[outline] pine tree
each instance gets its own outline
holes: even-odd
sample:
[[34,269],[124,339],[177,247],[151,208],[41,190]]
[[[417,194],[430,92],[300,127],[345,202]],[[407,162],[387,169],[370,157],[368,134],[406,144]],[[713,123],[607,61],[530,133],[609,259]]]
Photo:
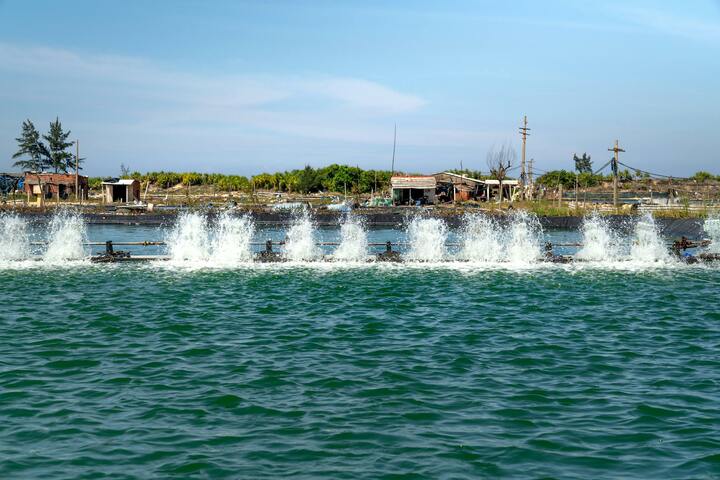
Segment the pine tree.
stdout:
[[43,157],[44,147],[40,141],[40,134],[30,119],[23,122],[21,136],[16,139],[19,148],[17,152],[13,155],[13,159],[22,158],[15,162],[13,166],[21,168],[26,171],[37,172],[41,172],[45,166],[45,162]]
[[579,173],[592,173],[592,163],[591,156],[583,153],[582,157],[578,157],[575,153],[573,156],[573,159],[575,163],[575,170]]
[[[38,184],[41,194],[40,193],[41,203],[43,200],[43,187],[40,175],[46,164],[45,159],[48,152],[47,148],[40,141],[40,134],[35,127],[31,120],[28,119],[23,122],[21,136],[16,139],[19,148],[17,152],[13,155],[13,159],[22,158],[15,162],[13,166],[21,168],[25,171],[33,172],[37,173],[37,178]],[[28,200],[30,194],[28,192]]]
[[68,142],[68,138],[71,132],[70,131],[64,132],[58,117],[55,121],[50,123],[50,129],[47,135],[43,135],[43,139],[47,141],[47,160],[50,167],[54,169],[55,173],[62,171],[66,173],[75,166],[73,155],[66,150],[73,145],[73,142]]

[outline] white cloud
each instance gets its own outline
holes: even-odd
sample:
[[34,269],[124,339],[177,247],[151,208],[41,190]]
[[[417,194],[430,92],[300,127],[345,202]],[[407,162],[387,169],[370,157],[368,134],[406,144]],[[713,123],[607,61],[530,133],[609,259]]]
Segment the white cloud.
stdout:
[[317,80],[305,83],[303,87],[309,91],[313,91],[322,94],[356,108],[392,113],[397,113],[417,110],[426,104],[422,99],[412,95],[403,94],[382,85],[365,80],[349,78],[329,78],[324,80]]
[[45,75],[83,82],[101,82],[137,91],[147,98],[175,103],[179,106],[232,109],[253,106],[261,106],[284,101],[301,101],[305,99],[323,100],[331,108],[356,109],[366,113],[381,115],[416,111],[426,103],[422,99],[414,95],[402,93],[383,85],[363,79],[316,76],[305,77],[289,76],[214,74],[191,74],[171,69],[139,58],[104,55],[83,55],[67,50],[42,47],[25,47],[0,43],[0,70],[12,71],[38,75]]
[[[39,125],[58,114],[76,134],[86,139],[84,143],[88,157],[102,157],[111,162],[118,158],[139,158],[150,155],[154,162],[189,162],[201,152],[226,159],[242,157],[244,152],[261,152],[269,158],[287,158],[294,145],[304,145],[306,150],[344,147],[349,155],[356,156],[392,145],[392,124],[400,122],[400,144],[409,148],[454,148],[477,144],[486,138],[486,134],[452,126],[429,117],[424,108],[427,102],[419,97],[367,79],[321,75],[241,75],[230,73],[192,73],[141,58],[80,53],[62,49],[0,43],[0,75],[6,79],[0,97],[12,101],[16,110],[4,120],[10,126],[12,116],[34,118]],[[152,169],[154,165],[145,165],[140,169]]]

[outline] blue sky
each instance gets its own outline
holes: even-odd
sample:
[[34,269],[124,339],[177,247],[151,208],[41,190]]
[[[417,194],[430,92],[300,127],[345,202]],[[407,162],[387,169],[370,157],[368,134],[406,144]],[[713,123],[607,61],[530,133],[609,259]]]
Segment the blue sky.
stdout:
[[647,170],[681,176],[703,168],[720,174],[720,80],[720,2],[711,0],[590,2],[372,1],[127,1],[121,2],[0,0],[0,170],[10,170],[22,119],[31,118],[43,131],[57,115],[80,141],[81,155],[87,157],[88,175],[116,175],[122,162],[134,170],[188,170],[245,174],[339,163],[371,168],[390,168],[393,125],[398,124],[397,168],[407,171],[428,172],[460,167],[486,170],[485,153],[494,145],[509,142],[521,149],[517,128],[526,113],[532,130],[527,149],[538,169],[571,168],[573,152],[589,152],[598,167],[610,157],[607,149],[617,137],[627,151],[624,162]]

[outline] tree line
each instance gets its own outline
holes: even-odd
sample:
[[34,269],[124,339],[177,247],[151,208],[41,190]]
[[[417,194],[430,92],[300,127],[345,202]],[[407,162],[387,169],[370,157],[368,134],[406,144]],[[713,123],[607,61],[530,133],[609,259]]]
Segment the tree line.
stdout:
[[[613,178],[612,174],[605,175],[593,172],[593,163],[590,155],[583,153],[582,156],[573,155],[573,159],[575,167],[575,171],[561,170],[557,170],[549,171],[537,178],[536,183],[551,188],[556,188],[560,185],[567,189],[574,188],[575,184],[582,188],[598,186],[604,182],[611,182]],[[639,170],[631,171],[628,169],[618,171],[618,178],[619,182],[624,183],[635,181],[647,181],[651,179],[651,174]],[[688,178],[677,178],[677,180],[690,180],[700,183],[704,183],[710,181],[720,181],[720,175],[714,175],[705,171],[700,171]]]
[[69,150],[75,143],[68,140],[71,131],[65,131],[58,117],[50,123],[48,133],[42,135],[30,119],[25,120],[22,125],[20,136],[15,139],[18,145],[18,151],[13,155],[12,159],[20,159],[13,163],[15,167],[21,168],[25,171],[37,172],[52,171],[56,173],[67,173],[75,170],[77,165],[80,170],[83,159],[78,159]]
[[[590,172],[574,172],[566,170],[554,170],[548,172],[537,178],[536,183],[551,188],[556,188],[560,185],[567,189],[574,188],[577,179],[578,186],[582,188],[598,186],[605,182],[611,182],[614,176],[610,175],[595,174]],[[649,174],[638,171],[632,172],[627,169],[618,172],[618,179],[620,183],[625,183],[635,181],[648,181],[652,178]],[[705,171],[700,171],[687,178],[674,178],[678,181],[693,181],[699,183],[704,183],[712,181],[720,182],[720,175],[714,175]]]
[[[388,170],[366,170],[345,165],[333,164],[325,167],[315,168],[309,166],[299,169],[273,173],[263,173],[249,177],[238,175],[230,175],[211,173],[154,171],[143,174],[139,172],[124,172],[120,177],[132,178],[165,189],[178,185],[189,186],[209,186],[221,191],[237,191],[250,192],[260,189],[294,193],[345,192],[349,194],[368,193],[389,188],[392,172]],[[89,181],[91,189],[101,182],[102,178],[93,178]]]

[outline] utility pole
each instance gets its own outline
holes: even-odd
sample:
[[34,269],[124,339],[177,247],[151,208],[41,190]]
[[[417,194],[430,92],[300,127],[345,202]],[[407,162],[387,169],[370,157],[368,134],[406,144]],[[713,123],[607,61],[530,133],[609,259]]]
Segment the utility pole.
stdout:
[[527,117],[525,114],[523,121],[523,126],[519,127],[519,132],[522,137],[521,169],[520,178],[521,187],[523,188],[523,200],[525,196],[524,189],[526,182],[526,144],[527,136],[529,135],[528,131],[531,129],[527,127]]
[[613,148],[609,148],[608,151],[614,152],[614,157],[611,163],[612,170],[613,174],[613,204],[616,211],[618,207],[618,188],[619,152],[625,152],[625,150],[619,147],[619,142],[616,138],[615,144]]
[[75,184],[76,202],[81,202],[79,190],[79,140],[76,140],[76,159],[75,180]]

